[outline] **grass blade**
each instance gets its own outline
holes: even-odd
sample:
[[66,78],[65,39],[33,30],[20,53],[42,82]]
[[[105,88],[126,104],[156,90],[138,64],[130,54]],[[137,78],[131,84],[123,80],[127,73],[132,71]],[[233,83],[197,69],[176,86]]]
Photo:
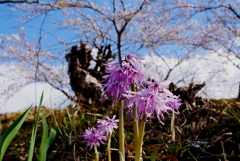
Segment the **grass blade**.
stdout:
[[43,132],[41,144],[39,150],[39,154],[37,156],[37,160],[41,161],[45,161],[46,160],[47,152],[48,149],[55,139],[56,135],[56,130],[49,126],[51,129],[49,137],[48,136],[48,127],[45,115],[43,114],[42,118],[43,128]]
[[39,118],[40,108],[42,105],[43,98],[44,94],[44,93],[43,91],[40,99],[40,102],[38,108],[38,110],[34,125],[32,132],[30,145],[28,157],[28,161],[32,161],[34,149],[36,137],[37,127],[38,122]]
[[32,107],[33,106],[30,106],[14,123],[8,128],[2,136],[0,140],[0,161],[2,161],[4,155],[10,143],[13,139],[21,127],[27,116],[29,112]]
[[49,137],[46,144],[47,150],[49,148],[55,139],[56,138],[56,134],[57,134],[56,130],[51,127],[51,129]]

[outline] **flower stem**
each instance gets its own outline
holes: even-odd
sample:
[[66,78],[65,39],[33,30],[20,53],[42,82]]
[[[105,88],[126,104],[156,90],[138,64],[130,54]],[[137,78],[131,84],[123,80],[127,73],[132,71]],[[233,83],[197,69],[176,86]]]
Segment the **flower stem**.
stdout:
[[146,124],[144,120],[142,120],[140,121],[139,130],[138,142],[137,140],[138,143],[135,151],[135,161],[140,161],[142,152],[143,137],[144,136],[145,124]]
[[108,139],[108,145],[107,149],[108,155],[108,161],[111,161],[111,134],[109,134]]
[[[135,147],[134,145],[135,150],[135,152],[138,146],[137,144],[138,144],[139,131],[139,127],[138,123],[137,116],[138,115],[136,105],[134,105],[133,121],[134,135],[134,141]],[[133,83],[131,86],[131,88],[133,92],[136,92],[136,87]]]
[[173,147],[172,151],[175,156],[176,152],[176,148],[175,133],[175,114],[176,113],[172,112],[171,124],[171,128],[172,142],[172,147]]
[[135,106],[134,108],[133,122],[134,132],[134,136],[135,150],[135,152],[138,146],[138,142],[139,132],[139,127],[137,117],[137,110]]
[[[124,138],[124,119],[123,110],[119,110],[119,147],[120,157],[120,161],[124,161],[122,160],[125,159],[125,153]],[[124,101],[122,100],[120,100],[120,109],[124,107]]]
[[94,145],[95,157],[95,161],[99,161],[99,156],[97,148],[97,145]]
[[171,124],[171,128],[172,140],[175,141],[175,114],[176,113],[172,112]]

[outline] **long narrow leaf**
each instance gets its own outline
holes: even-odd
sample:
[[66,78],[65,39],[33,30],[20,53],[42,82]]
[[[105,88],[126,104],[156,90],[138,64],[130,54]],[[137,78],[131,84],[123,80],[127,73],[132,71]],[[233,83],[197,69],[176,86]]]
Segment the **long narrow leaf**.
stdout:
[[2,136],[0,140],[0,161],[2,161],[4,155],[10,143],[13,139],[21,127],[27,116],[29,112],[32,107],[33,106],[30,106],[14,123],[8,128]]
[[41,144],[39,150],[39,154],[37,156],[37,160],[40,161],[45,161],[47,156],[47,151],[48,149],[55,139],[56,135],[56,132],[54,128],[53,130],[53,128],[49,126],[51,129],[49,137],[48,136],[48,127],[46,119],[44,113],[42,117],[43,128],[43,132]]
[[32,161],[34,149],[36,137],[37,127],[38,122],[39,118],[40,108],[42,104],[44,93],[43,91],[40,99],[40,102],[38,108],[38,110],[34,125],[32,132],[30,145],[28,157],[28,161]]
[[47,150],[49,148],[55,139],[56,138],[56,134],[57,134],[56,130],[51,127],[50,135],[49,136],[46,144]]
[[44,158],[43,160],[44,156],[47,156],[43,153],[45,153],[45,144],[47,140],[48,134],[48,129],[46,119],[44,113],[42,116],[43,132],[42,138],[39,150],[39,154],[37,154],[37,160],[39,161],[44,160]]

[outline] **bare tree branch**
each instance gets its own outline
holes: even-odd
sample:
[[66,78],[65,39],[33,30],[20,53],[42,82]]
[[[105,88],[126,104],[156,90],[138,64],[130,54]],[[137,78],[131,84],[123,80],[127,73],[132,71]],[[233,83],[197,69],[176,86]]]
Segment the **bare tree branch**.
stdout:
[[42,1],[37,0],[33,1],[23,0],[3,0],[5,1],[0,1],[0,4],[15,3],[15,4],[19,3],[19,4],[23,3],[30,4],[38,4],[48,6],[59,9],[63,8],[62,7],[55,5],[54,5],[50,3],[40,2]]
[[231,6],[230,3],[228,8],[235,14],[238,19],[240,19],[240,15],[238,14],[237,13]]

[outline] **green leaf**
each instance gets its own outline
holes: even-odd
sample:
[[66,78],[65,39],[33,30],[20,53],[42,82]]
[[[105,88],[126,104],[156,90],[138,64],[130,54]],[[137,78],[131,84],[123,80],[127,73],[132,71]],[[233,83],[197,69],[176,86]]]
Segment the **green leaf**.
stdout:
[[32,105],[15,121],[9,128],[8,128],[2,136],[0,140],[0,161],[2,161],[4,155],[10,143],[13,139],[21,127],[27,116],[29,112],[32,107]]
[[38,122],[39,118],[40,108],[42,105],[43,98],[44,94],[44,93],[43,91],[40,99],[40,102],[38,108],[38,110],[34,125],[32,132],[30,145],[28,157],[28,161],[32,161],[34,149],[36,137],[37,127]]
[[48,149],[55,139],[56,135],[56,130],[49,126],[51,129],[49,137],[48,136],[48,127],[46,119],[44,113],[42,117],[43,129],[43,133],[41,143],[39,150],[39,154],[37,156],[37,160],[40,161],[44,161],[46,160],[47,152]]

